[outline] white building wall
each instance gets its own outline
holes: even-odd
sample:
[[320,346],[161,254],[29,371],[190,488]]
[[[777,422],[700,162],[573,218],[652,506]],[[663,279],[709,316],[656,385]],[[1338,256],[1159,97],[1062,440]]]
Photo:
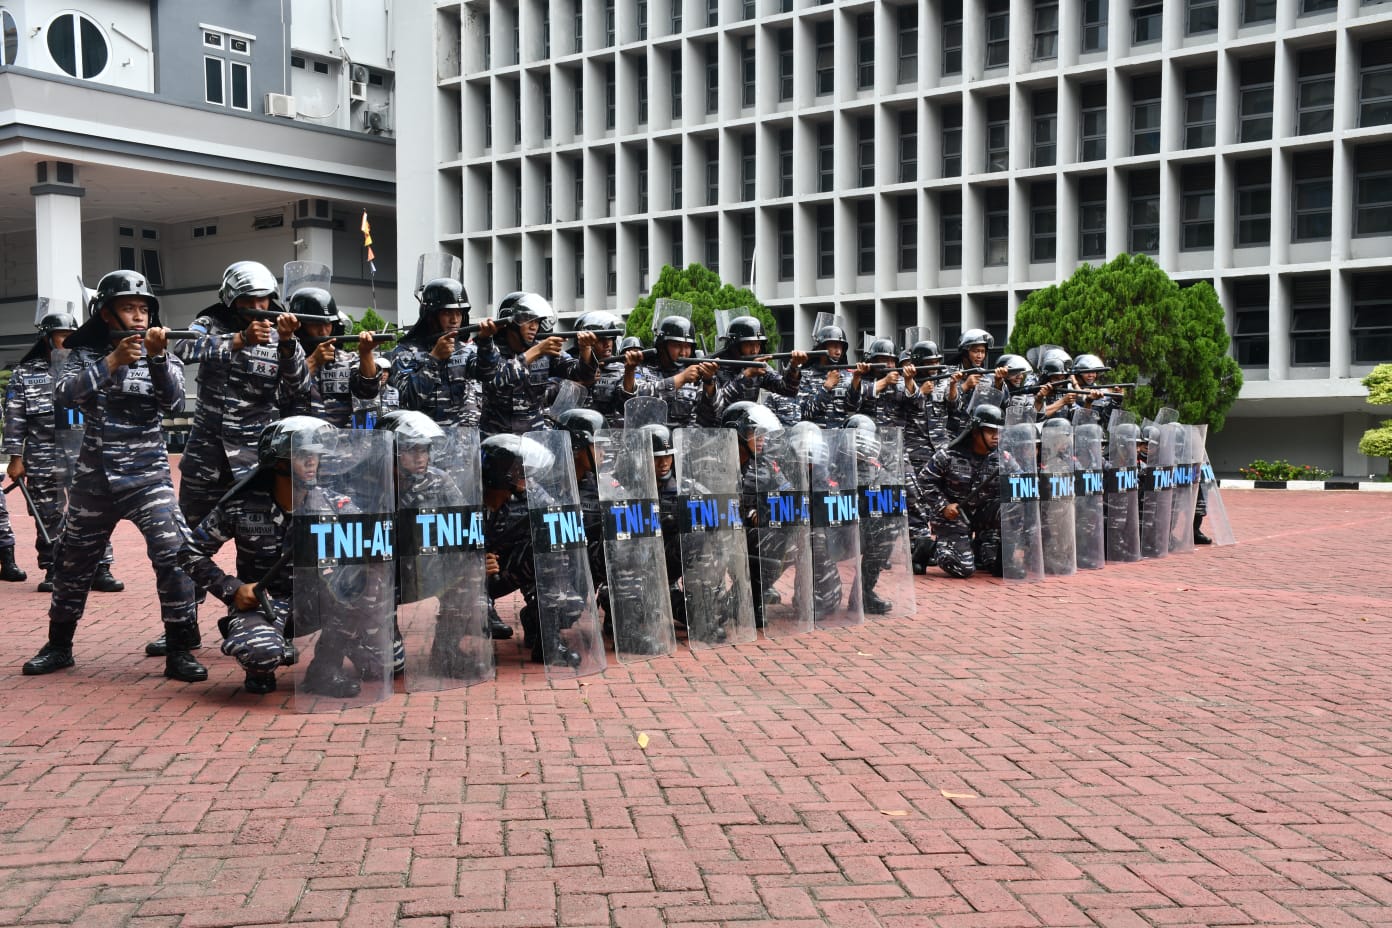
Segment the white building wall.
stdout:
[[2,5],[16,20],[19,42],[15,64],[20,67],[68,76],[56,61],[49,48],[49,34],[57,16],[79,12],[85,14],[100,32],[107,49],[106,66],[95,75],[78,75],[85,79],[120,88],[148,92],[153,90],[154,80],[151,21],[148,3],[131,0],[93,0],[79,4],[66,0],[7,0]]

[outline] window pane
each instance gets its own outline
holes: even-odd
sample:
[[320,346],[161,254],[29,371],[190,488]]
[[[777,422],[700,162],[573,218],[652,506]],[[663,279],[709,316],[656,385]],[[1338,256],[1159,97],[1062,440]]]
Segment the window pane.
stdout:
[[219,105],[224,104],[223,81],[223,63],[221,59],[205,57],[205,98],[207,103]]
[[80,34],[82,53],[82,62],[81,77],[90,79],[101,73],[107,65],[108,51],[104,37],[96,25],[90,20],[84,17],[79,17]]
[[238,109],[249,110],[249,66],[235,62],[230,65],[231,73],[231,106]]
[[50,54],[57,65],[64,71],[73,76],[78,76],[78,68],[76,54],[74,15],[68,14],[54,18],[48,29],[47,43]]

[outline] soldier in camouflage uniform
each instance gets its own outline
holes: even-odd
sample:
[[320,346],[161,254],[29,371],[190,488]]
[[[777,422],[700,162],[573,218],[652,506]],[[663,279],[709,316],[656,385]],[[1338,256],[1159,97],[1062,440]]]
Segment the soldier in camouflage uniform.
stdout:
[[301,404],[306,408],[293,410],[322,419],[339,428],[351,428],[355,406],[359,403],[370,403],[378,397],[381,384],[373,351],[374,343],[369,333],[364,333],[359,340],[356,354],[338,349],[329,338],[345,334],[346,326],[330,293],[322,288],[306,287],[297,290],[290,298],[289,313],[333,317],[337,322],[305,322],[298,334],[305,352],[309,390],[302,396],[309,402]]
[[[761,390],[784,397],[797,397],[800,389],[801,369],[809,360],[805,352],[793,351],[788,367],[781,373],[768,368],[733,369],[717,367],[715,376],[716,392],[714,399],[715,412],[718,416],[730,405],[742,401],[759,402]],[[766,352],[767,342],[761,321],[755,316],[740,316],[730,320],[720,351],[720,358],[738,360],[751,360]]]
[[[166,353],[165,330],[159,327],[158,304],[143,276],[130,271],[115,271],[102,278],[93,301],[92,316],[66,343],[71,352],[55,386],[56,401],[82,410],[86,424],[56,569],[47,645],[22,668],[25,675],[40,675],[73,666],[72,642],[100,556],[118,520],[133,521],[144,536],[155,573],[168,647],[164,676],[187,682],[206,680],[207,671],[192,655],[197,632],[193,585],[176,564],[177,553],[188,532],[175,500],[161,420],[182,411],[184,399],[182,363]],[[116,340],[112,331],[133,331],[138,333]]]
[[832,369],[847,364],[848,339],[843,327],[834,323],[821,326],[814,335],[814,351],[827,351],[825,364],[811,363],[799,382],[798,402],[801,420],[814,422],[825,428],[835,427],[860,410],[862,397],[862,379],[868,368],[858,364],[854,370],[844,371]]
[[[481,320],[474,341],[467,341],[458,330],[469,324],[470,301],[464,287],[456,280],[446,277],[433,279],[424,284],[418,297],[420,304],[419,318],[390,354],[388,385],[396,391],[399,408],[423,412],[443,426],[478,427],[481,419],[483,385],[493,379],[500,359],[494,340],[497,325],[490,319]],[[392,400],[383,396],[384,407]]]
[[958,340],[957,364],[950,377],[942,381],[939,390],[942,406],[947,415],[947,434],[960,435],[970,424],[970,401],[982,374],[968,374],[964,371],[985,367],[989,351],[994,343],[994,338],[988,331],[973,328],[961,333]]
[[588,386],[597,374],[596,337],[587,330],[576,336],[577,357],[563,351],[564,339],[546,335],[543,330],[554,323],[555,312],[547,301],[536,293],[512,292],[499,302],[496,318],[501,334],[498,350],[500,359],[496,374],[484,384],[483,414],[479,429],[483,435],[510,433],[521,435],[529,431],[548,429],[552,426],[543,415],[553,380],[572,380]]
[[[623,363],[624,357],[616,351],[617,339],[611,336],[596,336],[593,355],[598,371],[586,398],[585,406],[599,412],[604,418],[606,428],[623,428],[623,404],[634,392],[624,387],[630,368]],[[577,331],[623,330],[625,323],[618,315],[607,311],[590,311],[577,318],[575,325]],[[641,361],[641,345],[639,345],[637,358],[632,366],[636,383],[636,370]]]
[[967,579],[978,569],[986,569],[996,576],[1002,573],[999,490],[1000,462],[998,448],[1004,418],[1000,407],[989,404],[979,404],[973,411],[969,426],[945,448],[938,451],[920,476],[920,486],[933,520],[932,526],[936,542],[936,563],[950,576]]
[[[632,395],[661,398],[667,405],[668,427],[716,426],[719,418],[715,405],[716,395],[715,378],[717,367],[713,362],[683,367],[677,365],[677,360],[691,357],[696,343],[694,326],[688,316],[670,315],[660,319],[655,329],[655,362],[637,369]],[[625,353],[626,363],[631,354]]]

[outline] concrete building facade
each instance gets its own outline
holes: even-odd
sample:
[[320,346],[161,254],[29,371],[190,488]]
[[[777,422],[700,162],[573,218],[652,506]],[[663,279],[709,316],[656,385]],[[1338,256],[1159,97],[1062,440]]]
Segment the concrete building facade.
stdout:
[[561,312],[630,308],[664,264],[699,261],[756,290],[795,342],[804,345],[817,311],[847,315],[861,331],[900,337],[906,325],[928,325],[949,345],[964,327],[985,326],[1003,342],[1020,301],[1032,291],[1124,251],[1150,253],[1180,282],[1210,281],[1220,294],[1248,384],[1212,449],[1216,466],[1231,471],[1257,457],[1288,457],[1350,475],[1381,466],[1356,453],[1357,438],[1375,421],[1358,378],[1392,353],[1392,5],[1384,0],[841,0],[824,4],[804,0],[449,0],[398,15],[398,46],[423,50],[399,62],[398,186],[413,221],[402,229],[400,278],[419,251],[444,250],[460,255],[476,306],[518,287],[551,294]]

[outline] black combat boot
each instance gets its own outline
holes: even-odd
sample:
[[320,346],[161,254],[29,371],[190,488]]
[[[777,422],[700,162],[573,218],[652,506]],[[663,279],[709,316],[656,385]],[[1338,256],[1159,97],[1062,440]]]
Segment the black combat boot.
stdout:
[[125,587],[124,583],[113,576],[109,565],[101,564],[93,578],[90,589],[100,592],[113,593],[124,591]]
[[512,627],[501,619],[496,610],[491,599],[488,604],[487,623],[487,632],[489,637],[494,640],[505,640],[513,637],[514,631]]
[[1194,542],[1197,545],[1207,545],[1212,544],[1212,539],[1204,534],[1201,530],[1200,526],[1203,519],[1203,514],[1196,514],[1194,518],[1193,528]]
[[918,539],[913,543],[912,560],[913,572],[918,575],[925,574],[928,567],[935,566],[937,562],[937,540],[929,535]]
[[184,682],[201,682],[207,679],[207,669],[192,655],[192,649],[199,645],[200,637],[196,625],[174,624],[166,623],[165,637],[167,644],[166,663],[164,673],[165,677]]
[[50,620],[49,626],[48,641],[35,657],[26,662],[22,667],[22,675],[43,675],[74,666],[72,647],[77,623],[60,623]]
[[[145,654],[150,657],[161,657],[166,656],[168,649],[165,633],[150,641],[145,646]],[[196,626],[192,628],[193,640],[190,648],[196,648],[201,646],[201,633]]]
[[54,567],[51,566],[45,569],[45,578],[37,584],[36,591],[42,593],[52,593],[54,588]]
[[11,582],[21,582],[27,579],[27,573],[16,564],[15,557],[15,546],[0,548],[0,581]]
[[275,691],[277,687],[275,672],[255,671],[247,670],[244,687],[248,693],[256,695],[264,695]]

